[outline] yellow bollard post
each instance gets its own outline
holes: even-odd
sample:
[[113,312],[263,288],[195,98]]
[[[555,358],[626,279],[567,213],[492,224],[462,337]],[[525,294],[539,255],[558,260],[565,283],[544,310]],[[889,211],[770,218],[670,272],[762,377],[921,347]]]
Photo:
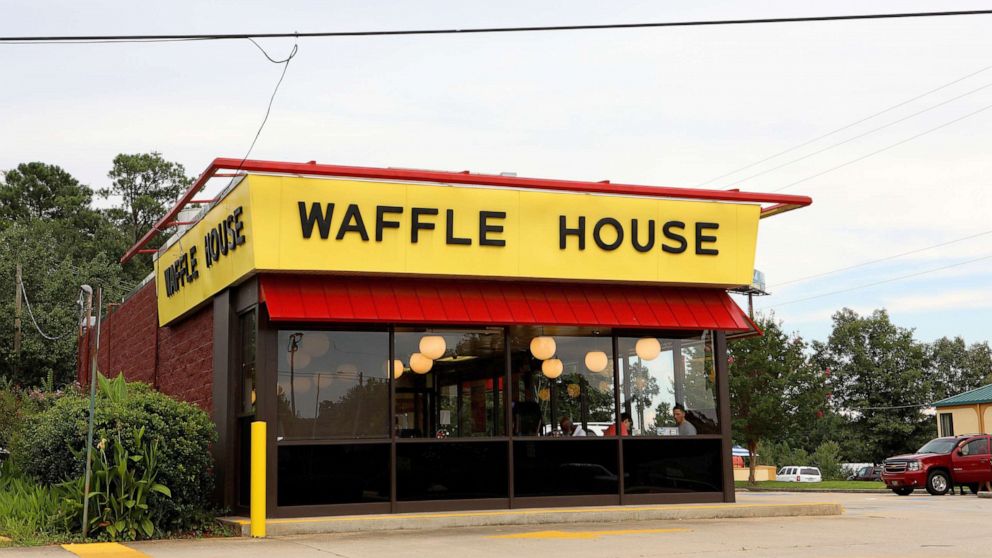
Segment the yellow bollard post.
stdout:
[[251,490],[250,497],[250,531],[251,537],[264,538],[266,534],[266,423],[262,421],[256,421],[251,423],[251,471],[250,486]]

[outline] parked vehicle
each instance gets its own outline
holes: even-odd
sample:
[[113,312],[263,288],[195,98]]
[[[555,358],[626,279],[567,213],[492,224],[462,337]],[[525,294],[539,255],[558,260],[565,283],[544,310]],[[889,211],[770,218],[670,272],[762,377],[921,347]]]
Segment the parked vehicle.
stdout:
[[882,466],[863,466],[858,469],[852,474],[847,477],[847,480],[862,481],[877,481],[881,480]]
[[776,480],[784,482],[822,482],[822,477],[820,470],[816,467],[802,466],[787,466],[781,468],[776,475]]
[[901,455],[886,459],[883,465],[882,480],[888,488],[899,495],[909,495],[917,488],[924,488],[932,495],[943,495],[956,486],[966,486],[976,495],[984,482],[992,481],[992,455],[990,455],[990,436],[986,434],[978,434],[936,438],[927,443],[914,454]]

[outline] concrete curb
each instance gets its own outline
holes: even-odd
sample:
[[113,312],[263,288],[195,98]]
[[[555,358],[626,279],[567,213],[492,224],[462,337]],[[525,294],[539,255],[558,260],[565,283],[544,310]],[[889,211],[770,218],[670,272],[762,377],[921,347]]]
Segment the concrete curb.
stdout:
[[850,493],[877,493],[882,494],[891,492],[889,489],[799,489],[777,488],[762,488],[737,488],[736,491],[741,492],[776,492],[799,493],[835,493],[839,494]]
[[[455,527],[468,527],[576,523],[609,523],[650,520],[690,520],[842,515],[843,506],[836,503],[801,503],[797,504],[715,504],[599,507],[591,508],[554,508],[403,514],[272,519],[267,520],[266,529],[269,536],[404,530],[432,530]],[[243,517],[227,517],[219,520],[241,531],[243,537],[249,535],[250,520]]]

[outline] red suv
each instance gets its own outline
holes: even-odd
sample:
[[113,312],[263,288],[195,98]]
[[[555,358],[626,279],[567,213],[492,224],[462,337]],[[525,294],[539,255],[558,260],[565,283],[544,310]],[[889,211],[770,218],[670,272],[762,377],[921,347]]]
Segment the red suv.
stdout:
[[936,438],[927,443],[914,454],[902,455],[889,458],[884,461],[881,478],[888,488],[899,495],[909,495],[917,488],[925,488],[932,495],[943,495],[956,486],[968,486],[972,492],[977,494],[982,484],[992,480],[992,456],[990,456],[990,436],[983,434]]

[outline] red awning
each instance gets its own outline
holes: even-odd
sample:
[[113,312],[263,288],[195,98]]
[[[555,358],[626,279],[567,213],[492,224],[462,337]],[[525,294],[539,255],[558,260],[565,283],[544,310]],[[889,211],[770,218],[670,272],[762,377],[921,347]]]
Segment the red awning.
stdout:
[[568,283],[564,284],[413,278],[303,275],[265,275],[260,277],[261,299],[266,303],[270,319],[277,321],[444,324],[598,326],[602,327],[683,330],[713,329],[731,331],[751,331],[754,325],[724,290],[712,289]]

